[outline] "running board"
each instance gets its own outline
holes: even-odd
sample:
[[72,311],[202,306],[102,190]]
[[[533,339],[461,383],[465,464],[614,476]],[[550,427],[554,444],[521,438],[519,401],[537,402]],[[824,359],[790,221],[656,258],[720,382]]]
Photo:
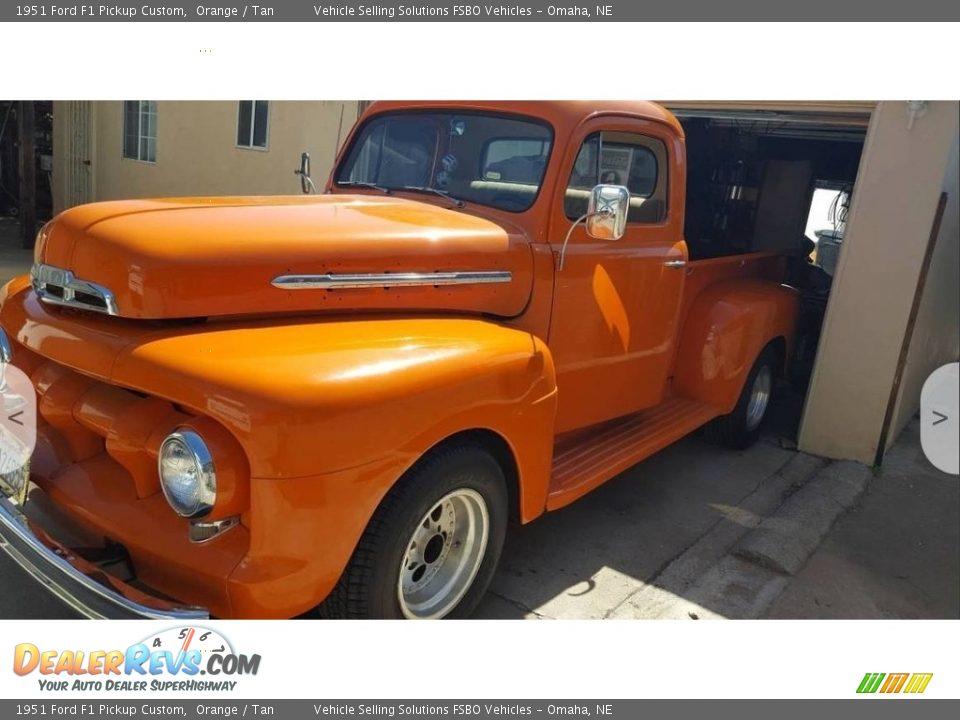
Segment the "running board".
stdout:
[[603,424],[562,440],[555,445],[550,490],[547,501],[547,510],[556,510],[576,500],[614,476],[657,452],[705,424],[718,415],[716,408],[710,405],[689,400],[673,398],[642,412]]

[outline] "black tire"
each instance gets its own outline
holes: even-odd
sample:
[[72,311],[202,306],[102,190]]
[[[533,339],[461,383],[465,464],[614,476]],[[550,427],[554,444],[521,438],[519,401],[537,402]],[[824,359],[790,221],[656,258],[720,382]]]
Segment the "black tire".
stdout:
[[760,421],[755,424],[748,422],[748,410],[755,383],[759,375],[764,372],[769,374],[771,396],[779,365],[777,353],[768,345],[759,355],[748,375],[735,408],[731,413],[717,418],[707,426],[707,433],[709,437],[732,449],[742,450],[754,444],[759,437],[769,413],[770,401],[766,404]]
[[399,600],[398,585],[401,564],[406,556],[409,542],[425,517],[449,493],[463,489],[477,492],[486,504],[488,528],[486,549],[469,589],[445,617],[460,618],[469,616],[486,591],[497,565],[503,545],[508,518],[508,494],[503,471],[494,458],[477,444],[461,444],[438,450],[425,457],[389,491],[372,517],[348,565],[335,588],[317,609],[319,617],[346,619],[399,619],[404,617]]

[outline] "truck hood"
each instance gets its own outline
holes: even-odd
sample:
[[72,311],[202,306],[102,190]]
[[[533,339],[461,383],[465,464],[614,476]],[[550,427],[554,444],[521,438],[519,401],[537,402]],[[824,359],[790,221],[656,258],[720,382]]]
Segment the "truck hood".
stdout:
[[156,319],[358,310],[381,311],[457,311],[511,317],[523,311],[532,290],[533,255],[525,236],[489,220],[422,202],[392,197],[327,195],[323,196],[190,198],[106,202],[80,206],[64,212],[45,227],[38,240],[37,263],[70,272],[76,282],[108,291],[116,314],[127,318]]

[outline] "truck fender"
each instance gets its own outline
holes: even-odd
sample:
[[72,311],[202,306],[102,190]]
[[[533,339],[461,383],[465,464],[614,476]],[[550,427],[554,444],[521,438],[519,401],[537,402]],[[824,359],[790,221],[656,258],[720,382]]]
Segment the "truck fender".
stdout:
[[419,318],[369,318],[322,322],[298,320],[239,326],[208,325],[192,333],[172,332],[134,342],[116,361],[112,381],[164,397],[215,418],[235,436],[250,460],[250,509],[244,516],[250,529],[250,552],[230,578],[231,603],[237,608],[254,608],[257,615],[288,616],[317,604],[335,584],[385,494],[433,447],[460,433],[479,430],[499,436],[510,449],[516,472],[504,472],[516,480],[520,520],[526,522],[544,511],[549,482],[557,392],[552,358],[543,343],[529,333],[480,318],[423,317]]
[[722,414],[732,412],[747,376],[758,355],[771,342],[782,340],[783,361],[788,357],[792,347],[798,311],[799,296],[795,289],[769,281],[749,279],[737,279],[717,283],[706,288],[693,301],[681,331],[673,383],[674,391],[680,396],[711,404]]

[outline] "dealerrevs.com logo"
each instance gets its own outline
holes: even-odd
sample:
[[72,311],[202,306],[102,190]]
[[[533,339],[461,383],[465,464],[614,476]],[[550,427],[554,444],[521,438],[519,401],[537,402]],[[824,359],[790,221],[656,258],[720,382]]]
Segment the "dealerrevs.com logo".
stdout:
[[109,691],[128,692],[165,691],[234,691],[238,682],[237,677],[257,675],[262,656],[236,653],[230,642],[216,631],[208,628],[192,626],[174,628],[152,635],[121,650],[105,650],[45,649],[31,643],[21,643],[15,646],[13,670],[19,676],[37,675],[40,689],[46,691]]

